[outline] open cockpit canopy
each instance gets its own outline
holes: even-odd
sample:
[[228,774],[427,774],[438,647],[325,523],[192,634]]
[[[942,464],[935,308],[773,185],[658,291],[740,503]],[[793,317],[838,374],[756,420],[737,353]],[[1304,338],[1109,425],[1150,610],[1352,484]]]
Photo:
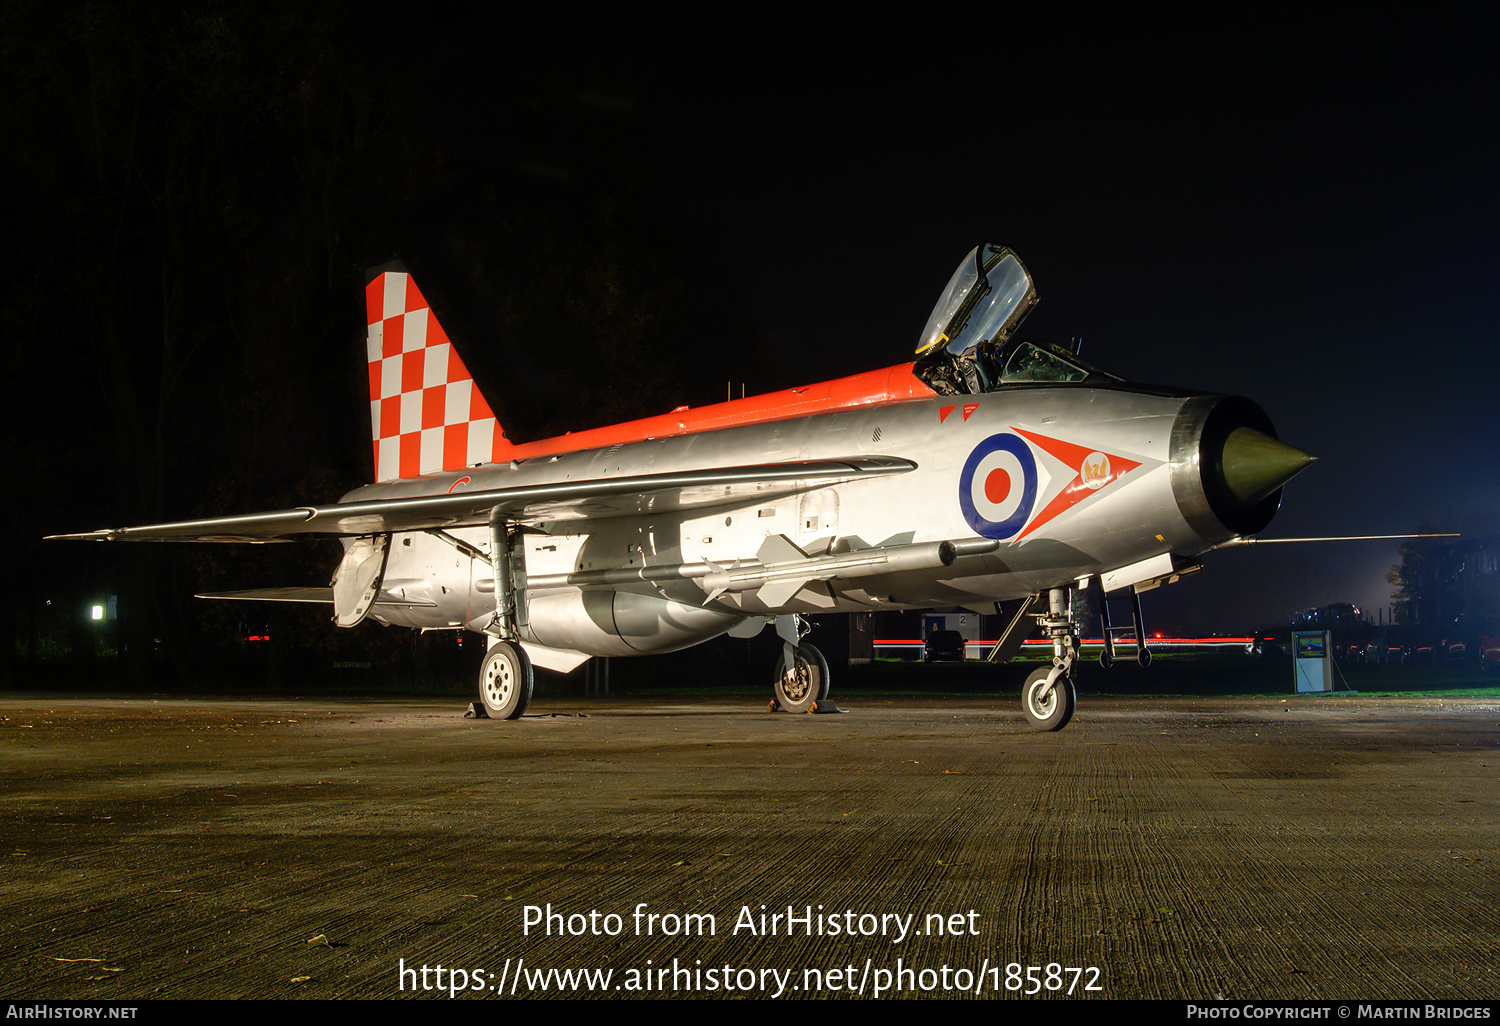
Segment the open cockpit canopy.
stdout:
[[1014,384],[1121,380],[1082,361],[1076,354],[1048,343],[1014,340],[1014,331],[1036,303],[1037,295],[1030,275],[1017,256],[1007,248],[987,242],[971,251],[960,263],[933,310],[919,342],[914,373],[939,394],[979,394]]
[[1037,297],[1029,274],[1016,255],[1009,249],[986,243],[970,251],[960,263],[932,312],[916,352],[919,356],[930,352],[940,346],[951,355],[957,355],[980,341],[1003,341],[1034,305]]

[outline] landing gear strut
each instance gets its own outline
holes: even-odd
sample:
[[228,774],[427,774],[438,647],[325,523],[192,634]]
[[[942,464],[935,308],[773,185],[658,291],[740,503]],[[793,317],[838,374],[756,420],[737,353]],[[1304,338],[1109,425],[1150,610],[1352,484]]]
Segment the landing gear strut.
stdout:
[[1052,640],[1054,651],[1052,666],[1034,671],[1027,679],[1023,692],[1023,709],[1033,728],[1042,731],[1058,731],[1072,720],[1076,707],[1075,667],[1078,660],[1080,628],[1073,616],[1071,608],[1072,588],[1062,587],[1050,589],[1048,595],[1048,612],[1039,618],[1043,633]]
[[530,659],[518,641],[527,622],[524,551],[519,528],[507,523],[498,506],[490,516],[491,550],[490,557],[495,583],[496,610],[485,630],[490,639],[488,651],[481,668],[478,687],[480,702],[490,719],[516,719],[523,715],[533,693],[534,677]]

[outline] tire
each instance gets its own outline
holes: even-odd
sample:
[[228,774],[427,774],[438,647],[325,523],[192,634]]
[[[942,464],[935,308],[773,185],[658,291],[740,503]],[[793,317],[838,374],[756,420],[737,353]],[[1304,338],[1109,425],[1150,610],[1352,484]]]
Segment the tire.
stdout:
[[1034,671],[1029,675],[1023,688],[1023,707],[1029,723],[1037,731],[1050,732],[1060,730],[1072,720],[1076,706],[1076,691],[1072,678],[1060,676],[1050,695],[1044,700],[1040,695],[1046,690],[1048,676],[1052,671],[1052,667],[1043,667]]
[[530,662],[523,649],[513,643],[501,641],[491,647],[482,665],[479,680],[479,699],[490,719],[515,719],[524,714],[533,692],[533,674]]
[[790,712],[804,713],[815,706],[818,700],[827,698],[829,693],[829,670],[826,660],[817,648],[804,642],[796,647],[794,672],[787,672],[784,653],[777,661],[774,684],[775,697],[781,708]]

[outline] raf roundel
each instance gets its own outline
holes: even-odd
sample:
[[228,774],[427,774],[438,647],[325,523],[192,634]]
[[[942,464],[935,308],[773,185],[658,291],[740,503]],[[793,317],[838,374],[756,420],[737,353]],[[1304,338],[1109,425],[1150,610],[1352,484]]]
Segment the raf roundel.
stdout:
[[959,502],[966,521],[980,536],[1000,540],[1014,537],[1024,526],[1035,504],[1038,488],[1038,476],[1035,460],[1025,442],[1013,434],[997,434],[986,439],[973,449],[965,464],[959,481]]

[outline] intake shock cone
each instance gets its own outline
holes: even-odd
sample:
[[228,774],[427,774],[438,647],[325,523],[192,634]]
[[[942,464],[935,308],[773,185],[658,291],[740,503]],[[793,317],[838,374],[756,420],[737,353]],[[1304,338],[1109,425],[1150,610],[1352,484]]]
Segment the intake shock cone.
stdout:
[[1283,485],[1316,459],[1304,452],[1278,440],[1268,417],[1254,402],[1236,396],[1200,396],[1187,400],[1173,425],[1171,452],[1171,481],[1179,509],[1188,523],[1207,543],[1217,545],[1234,537],[1256,534],[1269,525],[1279,507]]

